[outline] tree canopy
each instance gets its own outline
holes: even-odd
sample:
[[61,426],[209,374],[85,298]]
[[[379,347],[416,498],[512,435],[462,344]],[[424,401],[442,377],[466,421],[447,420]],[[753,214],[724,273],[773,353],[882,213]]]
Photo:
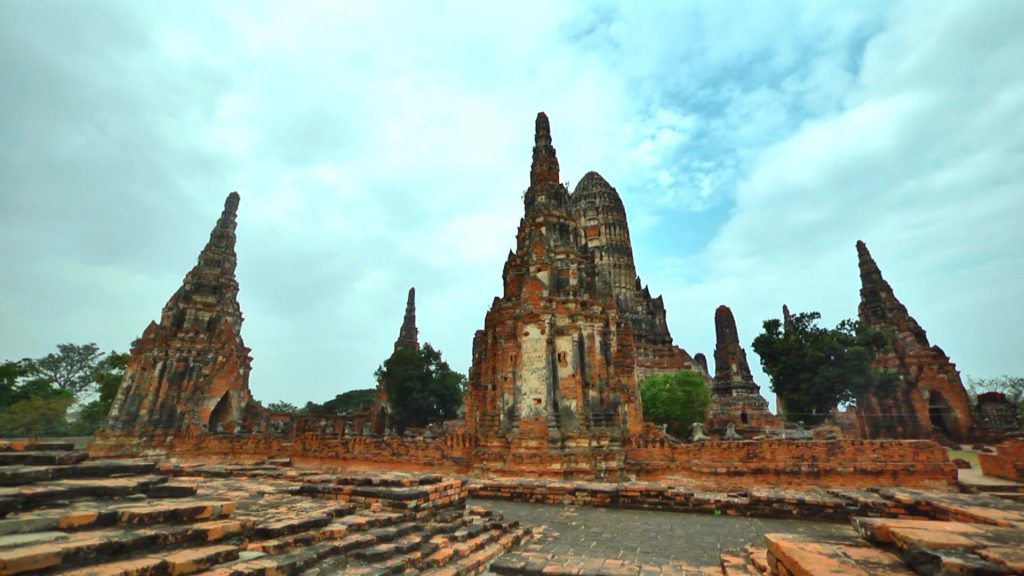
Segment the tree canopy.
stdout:
[[91,434],[104,424],[121,381],[128,356],[117,352],[101,353],[95,344],[60,344],[56,352],[37,359],[0,362],[0,436],[81,435]]
[[855,404],[868,393],[886,393],[897,380],[897,375],[873,368],[875,355],[887,345],[888,338],[886,334],[854,320],[843,320],[833,330],[816,325],[821,315],[816,312],[795,314],[785,326],[779,319],[764,320],[764,332],[755,338],[752,349],[760,356],[763,369],[770,377],[772,390],[781,398],[786,419],[814,424],[820,423],[840,404]]
[[401,349],[394,352],[374,374],[385,388],[392,415],[400,430],[410,427],[422,427],[428,424],[455,418],[461,404],[466,378],[463,374],[453,371],[442,358],[441,352],[427,343],[415,350]]
[[707,411],[710,404],[710,391],[706,382],[700,374],[686,369],[672,373],[655,375],[648,378],[640,385],[640,389],[644,419],[655,424],[665,425],[668,432],[677,437],[686,437],[692,424],[696,422],[703,422],[707,416]]
[[323,403],[308,402],[301,411],[306,413],[339,414],[358,411],[362,407],[373,404],[376,397],[376,389],[371,388],[369,389],[360,389],[347,391],[338,395],[334,398]]

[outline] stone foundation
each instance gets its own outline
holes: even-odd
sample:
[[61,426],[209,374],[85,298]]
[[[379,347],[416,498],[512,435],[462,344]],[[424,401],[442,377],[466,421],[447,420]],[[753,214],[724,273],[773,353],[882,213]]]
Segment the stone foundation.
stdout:
[[100,456],[148,455],[214,459],[228,458],[234,461],[256,460],[271,457],[288,457],[298,462],[317,462],[337,464],[352,468],[385,466],[395,470],[430,471],[486,477],[514,476],[562,479],[651,480],[673,478],[683,483],[711,483],[723,490],[756,486],[833,486],[856,487],[881,486],[949,486],[956,482],[956,466],[948,459],[945,449],[932,441],[868,440],[786,440],[716,441],[682,444],[654,434],[619,446],[613,439],[578,438],[561,440],[555,447],[544,441],[537,445],[496,446],[494,438],[483,442],[468,433],[453,432],[434,440],[387,437],[326,437],[311,434],[302,436],[199,434],[157,438],[144,442],[136,437],[101,434],[89,448],[90,454]]

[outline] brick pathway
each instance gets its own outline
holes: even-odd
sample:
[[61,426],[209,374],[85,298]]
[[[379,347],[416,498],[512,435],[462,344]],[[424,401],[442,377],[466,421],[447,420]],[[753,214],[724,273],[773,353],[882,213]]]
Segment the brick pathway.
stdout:
[[746,545],[765,546],[764,534],[774,532],[812,536],[855,535],[849,524],[723,516],[638,510],[578,507],[543,504],[532,504],[494,500],[473,501],[505,516],[505,520],[517,520],[525,524],[546,527],[540,537],[528,547],[535,551],[559,557],[579,557],[617,559],[632,563],[651,565],[687,565],[695,568],[718,565],[720,551],[741,549]]

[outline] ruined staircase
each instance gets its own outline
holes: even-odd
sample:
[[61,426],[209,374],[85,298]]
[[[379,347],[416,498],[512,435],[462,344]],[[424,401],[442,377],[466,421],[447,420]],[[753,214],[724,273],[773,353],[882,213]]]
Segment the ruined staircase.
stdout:
[[164,465],[138,460],[93,460],[63,444],[17,444],[0,441],[0,576],[27,574],[122,575],[126,576],[229,575],[407,574],[420,573],[455,576],[480,572],[497,556],[528,538],[531,531],[478,507],[467,507],[464,482],[431,475],[379,475],[345,476],[293,469],[280,463],[242,466],[212,466]]

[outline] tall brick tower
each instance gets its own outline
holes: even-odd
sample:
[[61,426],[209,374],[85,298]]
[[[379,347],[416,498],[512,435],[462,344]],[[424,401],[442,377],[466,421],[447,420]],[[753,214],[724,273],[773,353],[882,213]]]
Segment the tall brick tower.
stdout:
[[237,298],[235,231],[239,195],[233,191],[226,199],[224,209],[194,267],[186,275],[182,285],[164,306],[159,324],[153,321],[133,344],[124,376],[109,415],[107,430],[113,433],[134,431],[146,434],[169,434],[191,429],[215,432],[231,432],[243,421],[243,414],[251,399],[248,383],[251,359],[241,336],[242,316]]
[[466,428],[478,434],[496,469],[515,467],[520,471],[552,472],[554,465],[562,475],[621,469],[622,451],[606,450],[609,444],[619,442],[642,427],[631,326],[619,317],[614,294],[608,284],[602,280],[580,232],[567,189],[559,180],[558,163],[546,114],[537,115],[530,185],[524,196],[524,213],[516,237],[516,250],[510,253],[503,271],[504,295],[495,299],[485,318],[485,328],[476,333],[465,408]]

